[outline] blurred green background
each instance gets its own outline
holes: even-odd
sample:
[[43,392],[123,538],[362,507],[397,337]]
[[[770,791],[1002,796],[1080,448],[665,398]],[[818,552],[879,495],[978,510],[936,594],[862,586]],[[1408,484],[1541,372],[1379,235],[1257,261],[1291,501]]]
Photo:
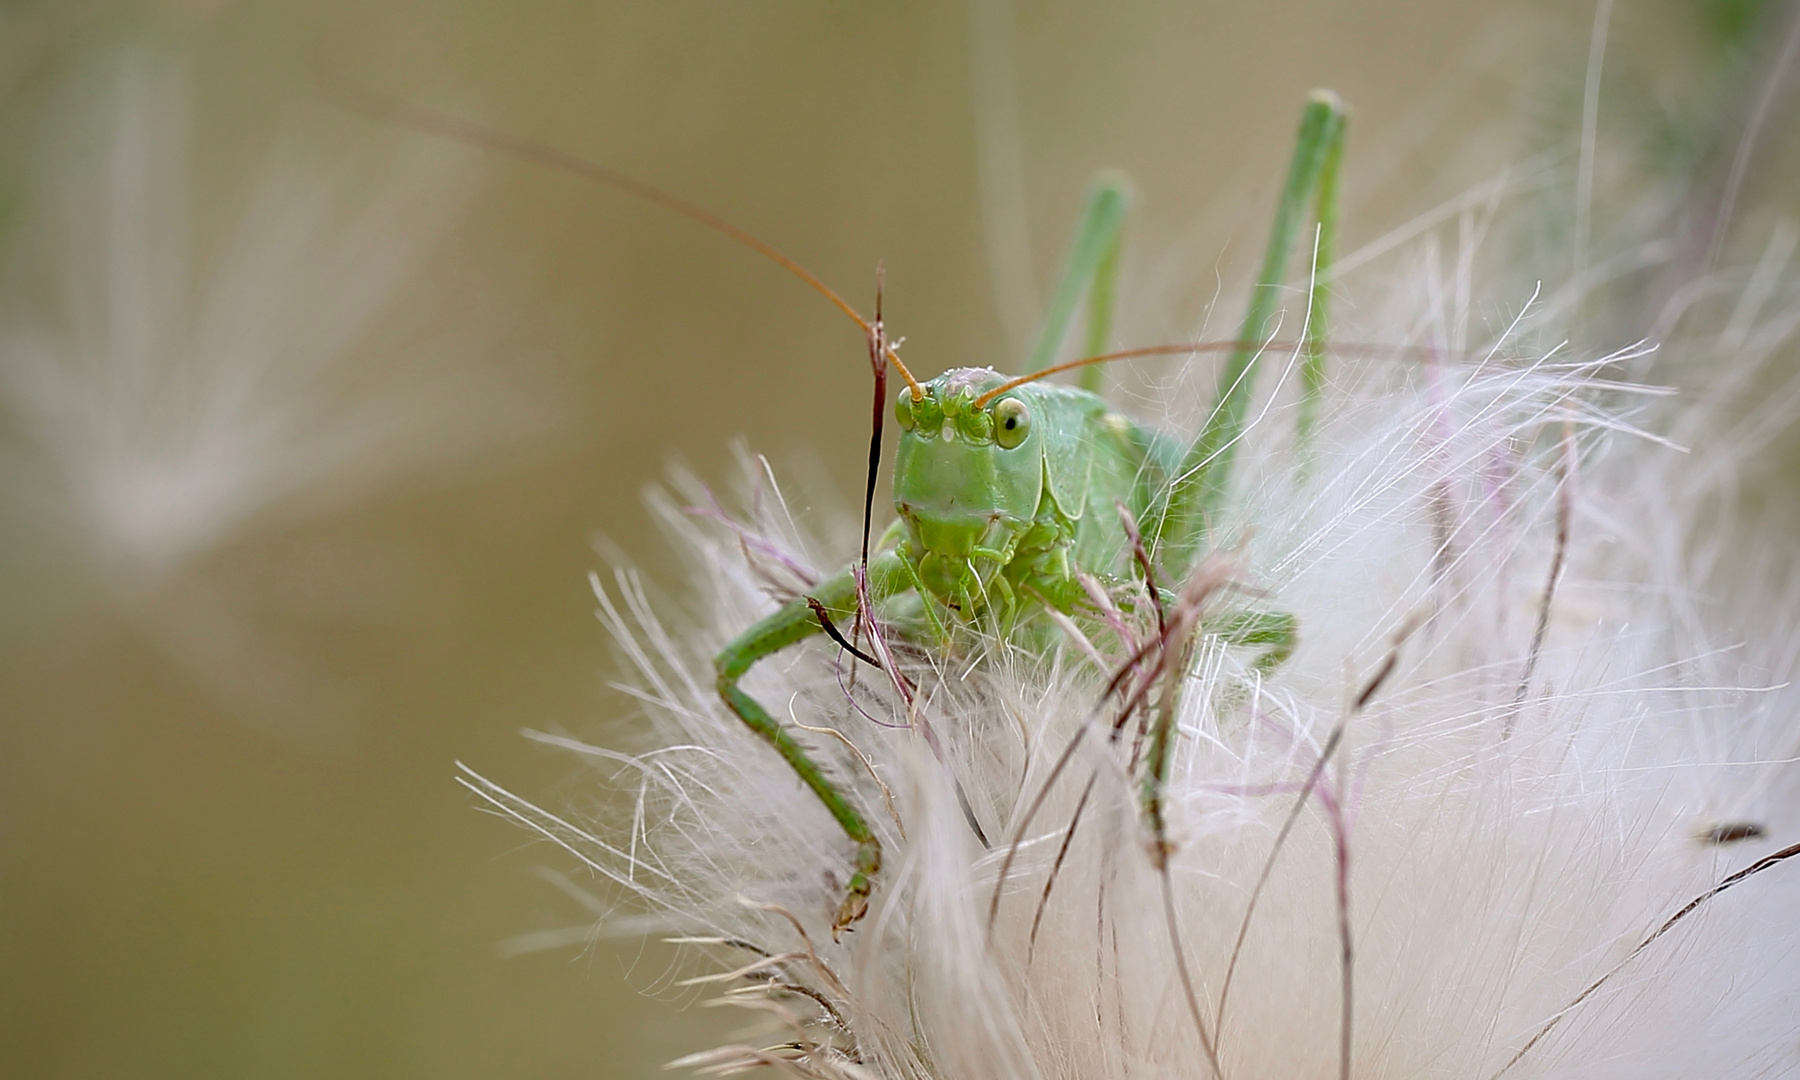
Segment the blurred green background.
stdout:
[[[1354,105],[1344,247],[1368,241],[1546,142],[1574,152],[1541,116],[1579,87],[1594,7],[1523,0],[1104,4],[710,2],[14,2],[0,6],[0,243],[6,251],[0,627],[0,1075],[67,1078],[645,1076],[725,1029],[716,1012],[676,1009],[660,947],[612,939],[513,956],[503,942],[592,917],[538,872],[572,860],[478,810],[453,779],[455,760],[551,805],[581,797],[575,766],[520,739],[521,726],[628,741],[633,721],[585,584],[601,534],[681,596],[640,495],[675,459],[728,483],[735,439],[800,472],[817,465],[840,513],[860,492],[868,373],[857,333],[818,298],[756,258],[692,224],[569,177],[350,115],[322,94],[320,71],[595,158],[708,206],[781,247],[865,307],[884,261],[889,322],[922,372],[1016,357],[1089,174],[1116,165],[1138,184],[1121,337],[1136,342],[1195,333],[1218,286],[1247,272],[1304,92],[1331,85]],[[1701,97],[1729,98],[1712,42],[1758,5],[1619,3],[1612,26],[1614,54],[1664,57]],[[399,251],[412,257],[364,285],[357,274]]]

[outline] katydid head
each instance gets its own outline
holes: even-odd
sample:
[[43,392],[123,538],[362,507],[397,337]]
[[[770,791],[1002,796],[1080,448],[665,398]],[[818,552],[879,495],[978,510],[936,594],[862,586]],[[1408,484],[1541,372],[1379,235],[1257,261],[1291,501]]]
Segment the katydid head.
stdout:
[[922,385],[923,395],[916,399],[908,388],[896,400],[896,418],[901,430],[894,477],[896,512],[902,520],[925,587],[939,599],[958,607],[981,606],[979,599],[1022,533],[1035,520],[1044,486],[1045,461],[1034,393],[1025,390],[987,402],[980,399],[1006,377],[989,369],[956,368]]

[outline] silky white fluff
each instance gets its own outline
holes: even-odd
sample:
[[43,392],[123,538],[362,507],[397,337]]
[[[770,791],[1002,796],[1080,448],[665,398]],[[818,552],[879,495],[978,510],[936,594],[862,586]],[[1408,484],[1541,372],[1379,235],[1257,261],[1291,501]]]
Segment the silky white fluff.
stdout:
[[251,171],[216,187],[194,182],[191,85],[180,49],[122,45],[84,57],[49,105],[22,211],[5,232],[6,301],[0,307],[0,516],[23,591],[45,594],[38,603],[10,604],[5,623],[21,621],[21,610],[100,607],[135,624],[193,674],[258,717],[307,699],[313,716],[341,713],[343,702],[318,705],[330,673],[298,660],[265,615],[273,604],[263,587],[220,581],[208,563],[236,544],[339,512],[381,490],[434,473],[547,426],[555,417],[529,379],[494,371],[484,354],[493,326],[406,327],[402,322],[418,278],[473,188],[463,152],[425,144],[381,160],[332,150],[291,126]]
[[[835,944],[829,932],[853,848],[811,793],[716,698],[712,654],[854,546],[819,551],[793,522],[765,465],[751,469],[743,520],[728,528],[693,481],[655,502],[691,566],[691,595],[659,602],[628,569],[593,584],[651,733],[630,753],[539,735],[588,756],[613,797],[593,821],[539,808],[471,772],[472,790],[574,853],[595,872],[609,930],[687,939],[703,986],[764,1017],[765,1025],[683,1064],[724,1073],[759,1064],[808,1077],[1752,1077],[1800,1070],[1800,858],[1772,864],[1656,929],[1733,873],[1799,840],[1791,623],[1778,615],[1789,566],[1775,558],[1751,608],[1709,602],[1720,561],[1695,556],[1733,520],[1705,517],[1744,447],[1695,403],[1624,381],[1649,363],[1645,347],[1587,359],[1522,344],[1557,337],[1529,305],[1470,349],[1336,360],[1316,452],[1303,467],[1292,445],[1286,391],[1275,391],[1242,445],[1234,503],[1213,529],[1219,555],[1196,572],[1229,573],[1241,588],[1213,605],[1293,613],[1301,644],[1290,660],[1261,678],[1242,652],[1201,636],[1185,680],[1169,802],[1168,911],[1124,745],[1107,745],[1103,684],[1125,650],[1107,630],[1085,627],[1103,663],[1070,644],[1045,661],[991,641],[946,653],[930,643],[902,650],[900,666],[920,686],[914,726],[884,675],[862,668],[848,699],[849,662],[823,639],[764,660],[743,685],[802,736],[879,832],[886,857],[868,916]],[[1414,280],[1397,291],[1383,341],[1444,341],[1449,291]],[[1349,1058],[1344,1056],[1345,924],[1350,946]],[[1343,742],[1308,792],[1307,781],[1340,724]],[[958,803],[956,782],[993,847],[984,850]],[[1065,855],[1058,856],[1090,778],[1093,790]],[[1083,731],[1066,769],[1054,765]]]

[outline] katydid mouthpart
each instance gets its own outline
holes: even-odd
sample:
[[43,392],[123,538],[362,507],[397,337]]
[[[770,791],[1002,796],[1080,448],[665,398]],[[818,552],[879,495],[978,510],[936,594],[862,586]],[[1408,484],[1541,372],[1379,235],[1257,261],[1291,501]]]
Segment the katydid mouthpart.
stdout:
[[[888,667],[883,647],[870,657],[837,630],[845,622],[879,642],[876,612],[905,598],[916,616],[898,629],[927,647],[949,648],[963,628],[978,628],[1003,640],[1047,630],[1046,609],[1077,618],[1094,611],[1083,576],[1124,592],[1184,581],[1208,546],[1207,528],[1228,495],[1235,449],[1245,431],[1259,357],[1270,347],[1297,347],[1302,375],[1296,437],[1305,446],[1323,388],[1328,286],[1347,110],[1335,93],[1315,90],[1306,103],[1263,260],[1239,334],[1233,341],[1154,346],[1106,353],[1129,194],[1122,179],[1104,173],[1095,181],[1068,245],[1058,280],[1030,354],[1033,373],[1012,378],[989,367],[954,368],[921,383],[901,361],[879,316],[868,320],[824,282],[774,247],[707,210],[623,173],[510,133],[335,82],[330,89],[355,110],[384,120],[567,171],[663,207],[724,234],[775,263],[825,297],[863,330],[875,386],[861,557],[739,634],[715,656],[718,694],[734,715],[771,745],[822,803],[855,847],[854,868],[832,921],[834,937],[865,915],[881,867],[881,845],[858,804],[823,770],[800,741],[739,684],[757,662],[824,631],[865,661]],[[1111,409],[1099,392],[1099,364],[1127,357],[1194,354],[1226,351],[1217,396],[1196,438],[1184,440]],[[1298,638],[1294,618],[1275,612],[1241,611],[1199,622],[1197,631],[1258,652],[1253,666],[1270,669],[1290,655]],[[1304,330],[1298,342],[1274,342],[1271,329],[1306,223],[1313,223]],[[900,431],[893,474],[894,520],[871,544],[870,523],[884,418],[891,407]],[[1146,762],[1144,812],[1164,848],[1160,794],[1169,760],[1165,752]],[[1085,356],[1072,362],[1053,364],[1082,303],[1086,304]],[[1164,708],[1153,722],[1152,744],[1168,746],[1174,711]],[[890,365],[906,384],[890,407],[884,378]],[[1080,386],[1053,384],[1046,377],[1081,368]]]

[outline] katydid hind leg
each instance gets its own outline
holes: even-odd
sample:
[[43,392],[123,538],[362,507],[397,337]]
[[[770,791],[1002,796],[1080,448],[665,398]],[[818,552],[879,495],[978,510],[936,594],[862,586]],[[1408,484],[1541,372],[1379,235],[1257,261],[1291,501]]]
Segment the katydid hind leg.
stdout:
[[[1309,434],[1316,394],[1322,389],[1326,310],[1323,278],[1329,269],[1336,224],[1336,190],[1346,122],[1345,106],[1334,93],[1316,90],[1304,108],[1295,147],[1260,272],[1236,345],[1220,374],[1220,391],[1212,414],[1179,467],[1162,521],[1161,540],[1173,550],[1173,565],[1181,566],[1195,555],[1207,517],[1218,509],[1226,490],[1235,443],[1242,434],[1252,390],[1253,366],[1283,286],[1309,209],[1317,223],[1309,281],[1303,398],[1300,418],[1302,438]],[[1261,649],[1250,666],[1259,673],[1271,670],[1290,656],[1297,642],[1297,620],[1288,613],[1251,611],[1202,620],[1199,628],[1233,646]],[[1166,858],[1166,825],[1162,795],[1171,762],[1180,675],[1171,676],[1151,727],[1143,792],[1144,809],[1157,843],[1158,859]],[[1191,643],[1164,642],[1164,648],[1180,648],[1182,658],[1175,671],[1185,670]]]
[[[1103,352],[1110,337],[1117,269],[1130,198],[1128,184],[1120,174],[1103,172],[1094,179],[1083,211],[1070,238],[1056,284],[1027,361],[1027,371],[1040,371],[1055,363],[1083,294],[1088,296],[1087,356]],[[1083,388],[1097,391],[1101,375],[1097,366],[1083,370]]]
[[[1117,280],[1123,245],[1122,214],[1120,228],[1116,230],[1097,264],[1089,291],[1086,340],[1082,350],[1082,356],[1099,356],[1111,349],[1112,331],[1117,294]],[[1078,384],[1082,389],[1098,394],[1103,390],[1104,378],[1101,366],[1082,367]]]
[[1301,393],[1295,427],[1295,440],[1300,452],[1302,470],[1309,468],[1312,447],[1311,440],[1325,388],[1325,357],[1331,287],[1330,271],[1334,263],[1338,213],[1338,178],[1344,150],[1346,119],[1340,103],[1334,131],[1330,133],[1323,153],[1316,191],[1314,214],[1316,225],[1309,280],[1309,304],[1301,372]]
[[1320,296],[1328,275],[1336,217],[1336,178],[1346,123],[1346,110],[1340,98],[1328,91],[1315,91],[1304,108],[1290,165],[1259,274],[1235,346],[1219,373],[1219,392],[1211,414],[1183,460],[1172,490],[1162,540],[1189,555],[1199,547],[1207,518],[1216,514],[1229,490],[1230,471],[1254,389],[1254,367],[1275,315],[1304,223],[1313,213],[1318,215],[1317,251],[1308,300],[1307,355],[1320,357],[1305,378],[1322,386],[1322,360],[1326,310]]

